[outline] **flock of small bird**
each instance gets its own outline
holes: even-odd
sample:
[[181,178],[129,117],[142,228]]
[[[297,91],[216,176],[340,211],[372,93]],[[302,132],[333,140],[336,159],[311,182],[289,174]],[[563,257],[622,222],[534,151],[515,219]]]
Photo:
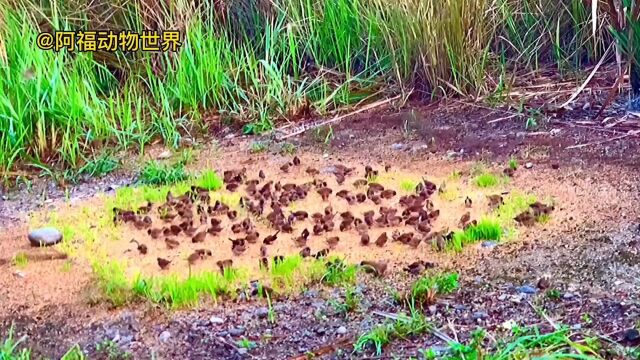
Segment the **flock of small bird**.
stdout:
[[[435,231],[432,224],[440,215],[440,210],[435,209],[431,197],[439,190],[436,184],[425,179],[416,185],[413,194],[400,196],[396,202],[398,207],[390,206],[390,200],[398,196],[395,191],[371,180],[378,176],[378,171],[369,166],[364,167],[364,178],[356,178],[356,169],[339,164],[333,166],[333,173],[338,186],[343,186],[349,177],[353,177],[351,188],[335,191],[323,180],[319,178],[319,170],[308,166],[305,171],[313,180],[300,184],[267,181],[265,174],[261,169],[255,178],[249,178],[245,169],[223,171],[226,191],[235,192],[243,189],[244,193],[240,198],[239,205],[247,215],[241,217],[238,212],[219,200],[213,203],[208,189],[194,186],[185,194],[176,196],[169,192],[164,203],[156,207],[154,216],[160,220],[154,223],[151,216],[155,206],[150,202],[134,210],[113,208],[114,223],[129,223],[139,230],[144,230],[153,241],[163,241],[169,250],[178,248],[181,244],[179,237],[187,237],[195,244],[205,244],[209,237],[221,242],[228,241],[234,256],[241,256],[250,245],[260,243],[260,267],[269,267],[269,246],[278,241],[284,241],[282,234],[290,234],[290,241],[299,249],[301,257],[325,258],[341,241],[340,233],[354,232],[358,235],[360,245],[383,247],[390,241],[396,241],[414,249],[422,243],[428,243],[441,252],[454,235],[446,228]],[[310,193],[317,193],[325,204],[323,211],[312,213],[303,210],[291,211],[286,209],[293,203],[307,198]],[[540,203],[534,203],[529,210],[517,216],[514,220],[529,227],[541,214],[547,214],[554,208]],[[369,210],[361,214],[356,214],[351,211],[335,212],[331,201],[344,201],[348,206],[370,202],[377,207],[377,211]],[[212,250],[203,247],[195,250],[186,260],[190,266],[213,255]],[[386,262],[364,261],[360,264],[364,269],[381,276],[387,268]],[[407,272],[418,274],[435,265],[425,261],[417,261],[404,268]],[[324,236],[326,247],[313,253],[307,243],[311,236]],[[281,172],[302,171],[301,161],[297,156],[280,168]],[[266,220],[273,230],[264,237],[257,231],[255,221]],[[461,217],[458,224],[463,229],[476,224],[467,210]],[[489,208],[496,208],[503,204],[502,195],[492,195],[488,197]],[[232,258],[216,262],[221,272],[233,266]],[[132,240],[141,255],[148,255],[149,249],[143,242]],[[167,269],[173,261],[158,256],[157,263],[161,269]],[[219,237],[225,229],[230,229],[234,237],[224,241]],[[371,228],[382,228],[387,229],[373,239],[370,235]],[[473,205],[471,198],[465,197],[465,206],[470,209]],[[275,263],[285,259],[282,255],[272,257]],[[401,226],[412,230],[403,232],[392,228]],[[391,168],[387,164],[385,172]]]

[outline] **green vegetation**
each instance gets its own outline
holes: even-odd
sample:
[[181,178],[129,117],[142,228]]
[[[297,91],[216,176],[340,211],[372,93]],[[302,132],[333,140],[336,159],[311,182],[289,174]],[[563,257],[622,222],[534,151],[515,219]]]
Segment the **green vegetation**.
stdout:
[[474,181],[475,185],[481,188],[486,188],[493,187],[501,183],[501,178],[498,176],[494,174],[488,172],[484,172],[479,175],[475,177]]
[[362,295],[352,286],[348,286],[345,290],[344,301],[339,301],[331,299],[329,302],[337,312],[346,316],[349,313],[356,312],[360,308],[362,300]]
[[459,280],[459,274],[455,273],[440,273],[442,274],[429,275],[425,275],[415,281],[411,287],[410,292],[409,300],[418,304],[425,305],[431,304],[437,295],[449,294],[458,289],[459,285],[458,278]]
[[14,256],[12,260],[13,265],[18,268],[22,268],[26,267],[28,263],[28,259],[26,254],[22,252],[20,252]]
[[160,163],[156,161],[150,161],[145,164],[140,173],[139,182],[146,185],[165,185],[174,184],[189,179],[190,175],[185,171],[184,164],[181,162],[171,165]]
[[550,299],[555,300],[557,300],[561,298],[561,292],[557,289],[550,289],[546,292],[546,296]]
[[[561,71],[598,59],[612,40],[604,20],[596,38],[591,38],[590,11],[583,1],[571,0],[568,4],[541,0],[490,1],[410,2],[323,0],[317,3],[284,0],[262,3],[185,4],[159,3],[148,16],[148,5],[108,3],[100,10],[81,2],[42,5],[22,0],[11,0],[2,9],[3,24],[0,34],[5,45],[0,57],[0,169],[11,169],[18,163],[55,163],[61,168],[82,166],[82,157],[101,147],[140,148],[159,138],[175,149],[184,135],[198,135],[207,125],[202,113],[215,111],[221,123],[242,122],[246,133],[258,133],[271,130],[279,119],[293,120],[316,113],[323,115],[337,109],[394,94],[408,95],[409,88],[426,97],[443,95],[443,91],[466,94],[491,94],[493,99],[504,99],[512,78],[506,69],[538,68],[542,63],[553,63]],[[34,46],[39,24],[47,23],[55,30],[90,29],[98,19],[104,28],[140,31],[146,26],[177,23],[183,44],[176,54],[144,52],[91,53],[43,51]],[[118,14],[103,19],[104,12]]]
[[452,360],[475,359],[522,359],[533,358],[556,359],[574,359],[589,360],[602,359],[598,352],[596,344],[592,341],[577,342],[573,340],[568,328],[565,327],[550,333],[543,334],[537,328],[517,329],[512,338],[496,342],[496,349],[484,348],[486,333],[482,330],[475,331],[469,343],[463,344],[454,342],[449,345],[449,353],[441,359]]
[[133,358],[132,354],[128,352],[124,351],[114,342],[110,340],[106,340],[96,345],[96,353],[103,355],[106,359],[111,360],[128,360]]
[[465,245],[477,242],[483,240],[493,240],[498,241],[501,239],[503,230],[499,223],[491,219],[482,219],[475,225],[471,225],[462,231],[454,232],[451,242],[447,245],[457,252],[462,251],[462,249]]
[[375,327],[371,330],[358,338],[354,345],[354,352],[363,352],[369,347],[375,348],[375,355],[380,356],[384,347],[394,339],[398,338],[405,339],[413,336],[417,336],[425,333],[433,329],[424,315],[413,307],[411,307],[410,317],[402,314],[398,315],[396,321],[382,324]]
[[197,181],[197,186],[213,191],[220,189],[223,185],[223,180],[215,171],[211,170],[205,170],[200,176]]
[[519,165],[519,164],[516,158],[512,157],[511,157],[508,163],[509,168],[515,171],[516,170],[518,169]]
[[409,193],[414,193],[416,187],[419,183],[419,181],[408,179],[402,179],[400,182],[400,187],[402,191]]
[[266,143],[262,141],[253,141],[250,146],[250,152],[254,153],[258,153],[265,152],[267,149],[268,148],[267,143]]
[[297,150],[296,146],[294,144],[287,142],[283,142],[281,145],[280,149],[280,153],[284,155],[293,155]]
[[323,283],[333,286],[340,285],[351,284],[355,283],[358,269],[358,266],[354,265],[349,265],[345,264],[343,260],[339,258],[334,257],[329,260],[326,264],[326,269],[324,274],[321,279]]
[[242,339],[236,342],[237,346],[241,348],[244,348],[250,350],[258,346],[257,345],[255,342],[251,341],[244,337]]

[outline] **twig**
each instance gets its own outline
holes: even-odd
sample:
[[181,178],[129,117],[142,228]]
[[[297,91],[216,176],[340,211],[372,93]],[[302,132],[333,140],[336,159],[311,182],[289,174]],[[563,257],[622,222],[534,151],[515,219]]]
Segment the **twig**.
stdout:
[[362,107],[356,110],[349,113],[337,116],[329,120],[313,125],[307,127],[303,125],[302,129],[298,130],[294,132],[281,137],[277,140],[283,140],[304,133],[305,131],[323,126],[337,122],[343,119],[365,111],[380,107],[396,100],[402,96],[400,95],[394,97],[378,101],[368,105]]
[[604,111],[610,104],[613,100],[616,94],[618,88],[620,84],[624,78],[624,72],[621,72],[612,88],[610,89],[607,97],[604,103],[600,108],[596,115],[594,116],[593,120],[597,120],[601,115]]
[[527,300],[527,303],[531,306],[534,311],[543,317],[544,317],[554,329],[557,330],[559,329],[558,325],[550,318],[543,312],[545,311],[540,310],[531,303],[531,301]]
[[605,60],[611,50],[612,46],[610,45],[592,71],[582,84],[572,95],[566,102],[559,106],[559,108],[563,108],[573,102],[579,94],[583,91],[586,86],[591,80]]
[[623,135],[603,140],[580,144],[570,146],[565,148],[565,150],[582,148],[588,146],[597,145],[605,143],[622,139],[640,134],[640,130],[630,130],[630,131]]
[[523,114],[514,114],[507,116],[503,117],[488,121],[487,124],[491,124],[506,120],[516,117],[521,116],[523,116]]

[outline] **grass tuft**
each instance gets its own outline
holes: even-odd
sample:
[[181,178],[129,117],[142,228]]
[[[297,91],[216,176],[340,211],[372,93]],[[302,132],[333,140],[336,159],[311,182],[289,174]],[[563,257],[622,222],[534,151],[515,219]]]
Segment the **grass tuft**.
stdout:
[[455,232],[449,245],[457,252],[462,251],[462,249],[465,245],[477,242],[483,240],[491,240],[498,241],[501,239],[503,230],[499,223],[490,219],[482,219],[475,225],[470,225],[464,231]]
[[484,172],[475,177],[474,181],[475,185],[481,188],[486,188],[493,187],[501,183],[500,177],[494,174],[488,172]]
[[184,165],[180,162],[172,165],[162,164],[156,161],[150,161],[145,164],[140,173],[139,178],[139,183],[147,185],[169,185],[184,181],[190,178],[189,174],[184,170]]
[[12,262],[14,266],[21,269],[26,267],[27,266],[29,261],[27,256],[24,252],[19,252],[13,257]]
[[198,179],[197,184],[199,187],[207,189],[213,191],[220,189],[223,185],[223,180],[215,171],[211,170],[207,170],[202,173]]
[[440,273],[442,274],[430,275],[424,275],[413,283],[408,301],[423,305],[430,305],[434,301],[436,296],[449,294],[458,289],[459,285],[458,281],[459,277],[459,273]]

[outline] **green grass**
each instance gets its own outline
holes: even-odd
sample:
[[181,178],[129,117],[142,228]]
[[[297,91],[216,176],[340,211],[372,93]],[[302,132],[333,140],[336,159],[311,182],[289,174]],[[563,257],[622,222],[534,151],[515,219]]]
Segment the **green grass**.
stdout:
[[500,224],[494,220],[490,219],[482,219],[475,225],[471,225],[464,230],[455,232],[451,241],[448,245],[450,247],[457,252],[462,251],[462,249],[465,245],[477,242],[483,240],[488,240],[501,241],[503,230]]
[[488,188],[493,187],[498,185],[503,181],[499,176],[492,173],[486,172],[484,172],[474,178],[474,184],[479,187],[482,188]]
[[223,180],[215,171],[211,170],[205,170],[200,176],[197,181],[197,186],[213,191],[220,189],[223,185]]
[[512,157],[511,157],[508,163],[508,167],[514,171],[518,169],[519,165],[519,164],[516,158]]
[[326,265],[326,269],[324,274],[321,279],[323,283],[333,286],[354,284],[356,280],[356,276],[358,271],[358,266],[351,264],[352,265],[347,264],[340,258],[333,257],[328,260]]
[[146,185],[169,185],[184,181],[190,178],[190,176],[186,171],[183,164],[179,162],[173,165],[163,164],[156,161],[151,161],[146,163],[140,171],[139,182]]
[[443,295],[450,294],[459,288],[459,274],[455,273],[439,273],[441,274],[429,275],[424,275],[413,283],[410,290],[408,301],[427,305],[438,295]]
[[415,189],[419,182],[415,180],[409,179],[402,179],[400,182],[400,189],[405,192],[410,193],[414,193]]
[[[561,3],[544,0],[485,1],[481,0],[439,2],[322,0],[318,3],[279,0],[269,3],[183,5],[162,2],[151,16],[155,24],[179,24],[183,45],[176,54],[136,53],[97,54],[42,51],[33,46],[42,21],[57,29],[87,29],[99,20],[108,28],[140,30],[148,21],[146,4],[133,3],[123,7],[115,3],[107,3],[103,12],[119,14],[97,20],[95,9],[84,3],[61,6],[14,0],[2,8],[3,25],[0,33],[6,46],[0,52],[0,169],[6,170],[27,164],[53,164],[56,169],[81,168],[84,157],[103,149],[144,150],[146,145],[160,139],[168,148],[178,148],[183,137],[191,138],[205,132],[212,112],[222,125],[242,124],[246,133],[270,132],[279,120],[294,120],[310,114],[329,115],[334,111],[395,94],[407,95],[411,88],[426,98],[451,94],[494,94],[493,98],[504,99],[512,78],[506,69],[539,68],[542,62],[554,64],[561,72],[599,58],[612,39],[605,21],[596,38],[592,40],[589,10],[580,0]],[[213,13],[229,16],[208,16]]]
[[22,252],[20,252],[13,257],[12,262],[15,267],[20,268],[25,268],[28,264],[28,259],[26,254]]

